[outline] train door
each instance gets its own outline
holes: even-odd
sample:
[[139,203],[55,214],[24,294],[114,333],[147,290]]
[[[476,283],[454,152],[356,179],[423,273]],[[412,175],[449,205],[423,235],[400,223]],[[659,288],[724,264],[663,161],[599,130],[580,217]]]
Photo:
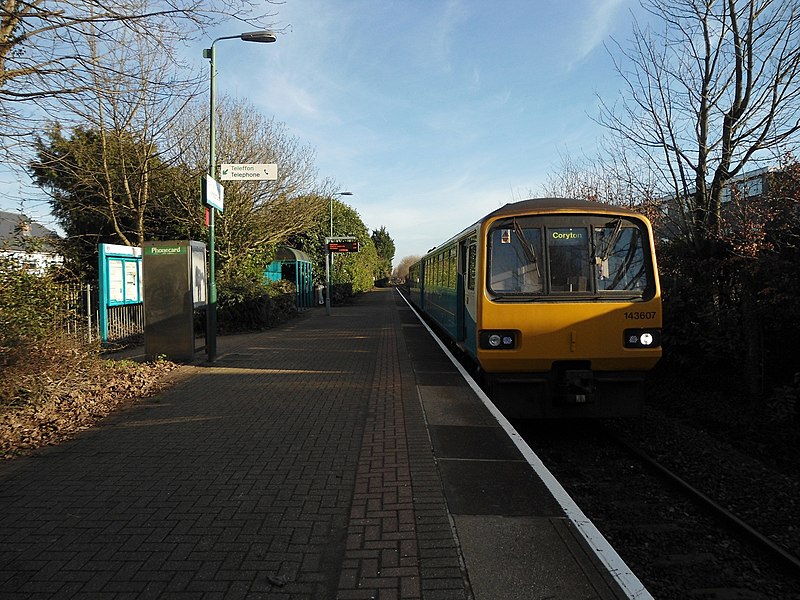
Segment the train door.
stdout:
[[459,245],[459,283],[461,287],[458,305],[458,317],[459,339],[463,344],[466,351],[474,356],[476,355],[476,319],[477,311],[476,280],[477,238],[471,237],[461,241]]
[[465,290],[466,256],[467,250],[465,241],[461,241],[458,246],[457,263],[456,307],[456,342],[461,343],[465,338],[465,328],[464,324],[465,306]]

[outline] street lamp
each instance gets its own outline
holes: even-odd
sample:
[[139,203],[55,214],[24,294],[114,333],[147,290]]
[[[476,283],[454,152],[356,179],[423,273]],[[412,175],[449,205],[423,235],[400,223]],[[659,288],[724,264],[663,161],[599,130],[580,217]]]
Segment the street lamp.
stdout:
[[[326,298],[325,302],[326,308],[326,313],[329,317],[331,313],[331,281],[332,257],[331,253],[330,253],[327,241],[325,245],[326,257]],[[352,192],[348,191],[343,191],[341,192],[336,192],[330,196],[330,236],[328,240],[333,237],[333,202],[334,196],[353,196]]]
[[[262,30],[215,38],[212,43],[210,48],[203,50],[203,57],[209,59],[210,65],[210,115],[209,138],[209,164],[208,175],[213,179],[216,174],[215,140],[216,136],[215,127],[215,45],[218,41],[228,39],[240,39],[247,42],[268,43],[275,42],[277,38],[272,31]],[[215,361],[216,353],[217,311],[217,292],[215,274],[215,207],[208,206],[206,210],[209,229],[209,282],[207,314],[206,347],[209,362]]]

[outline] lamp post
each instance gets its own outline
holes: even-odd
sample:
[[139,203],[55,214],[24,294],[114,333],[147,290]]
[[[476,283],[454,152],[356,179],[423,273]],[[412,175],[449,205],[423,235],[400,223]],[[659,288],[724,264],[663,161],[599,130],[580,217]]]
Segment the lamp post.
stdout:
[[[203,50],[203,57],[209,59],[210,65],[210,114],[209,137],[209,164],[208,175],[213,179],[216,174],[216,155],[215,147],[216,143],[215,118],[216,107],[215,92],[215,45],[218,41],[228,39],[239,39],[250,42],[265,43],[275,42],[277,38],[273,32],[263,30],[261,31],[247,32],[236,35],[217,37],[212,43],[210,48]],[[206,332],[206,349],[209,362],[215,361],[216,355],[217,309],[217,294],[215,268],[215,207],[207,206],[207,219],[209,230],[209,263],[208,298]]]
[[[326,297],[325,301],[326,309],[326,315],[330,316],[331,312],[331,279],[332,257],[327,242],[325,246],[326,258]],[[352,192],[348,191],[336,192],[330,196],[330,234],[329,241],[333,236],[333,204],[334,196],[353,196]]]

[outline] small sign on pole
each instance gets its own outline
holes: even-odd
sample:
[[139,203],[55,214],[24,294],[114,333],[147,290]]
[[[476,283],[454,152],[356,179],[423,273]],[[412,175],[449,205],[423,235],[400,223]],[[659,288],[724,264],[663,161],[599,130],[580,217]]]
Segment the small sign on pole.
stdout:
[[216,181],[213,177],[206,175],[202,181],[202,193],[204,204],[221,212],[223,212],[224,198],[224,187]]
[[220,168],[220,180],[277,180],[277,164],[271,163],[262,163],[258,164],[222,164]]

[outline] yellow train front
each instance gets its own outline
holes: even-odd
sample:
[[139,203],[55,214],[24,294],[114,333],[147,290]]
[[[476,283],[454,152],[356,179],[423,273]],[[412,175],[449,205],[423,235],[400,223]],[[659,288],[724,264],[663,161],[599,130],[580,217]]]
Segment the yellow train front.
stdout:
[[533,199],[507,205],[493,212],[431,252],[410,270],[409,285],[412,300],[478,365],[481,379],[494,402],[510,417],[547,418],[631,416],[641,412],[645,375],[661,358],[661,300],[651,225],[645,217],[626,209],[598,203],[565,199]]

